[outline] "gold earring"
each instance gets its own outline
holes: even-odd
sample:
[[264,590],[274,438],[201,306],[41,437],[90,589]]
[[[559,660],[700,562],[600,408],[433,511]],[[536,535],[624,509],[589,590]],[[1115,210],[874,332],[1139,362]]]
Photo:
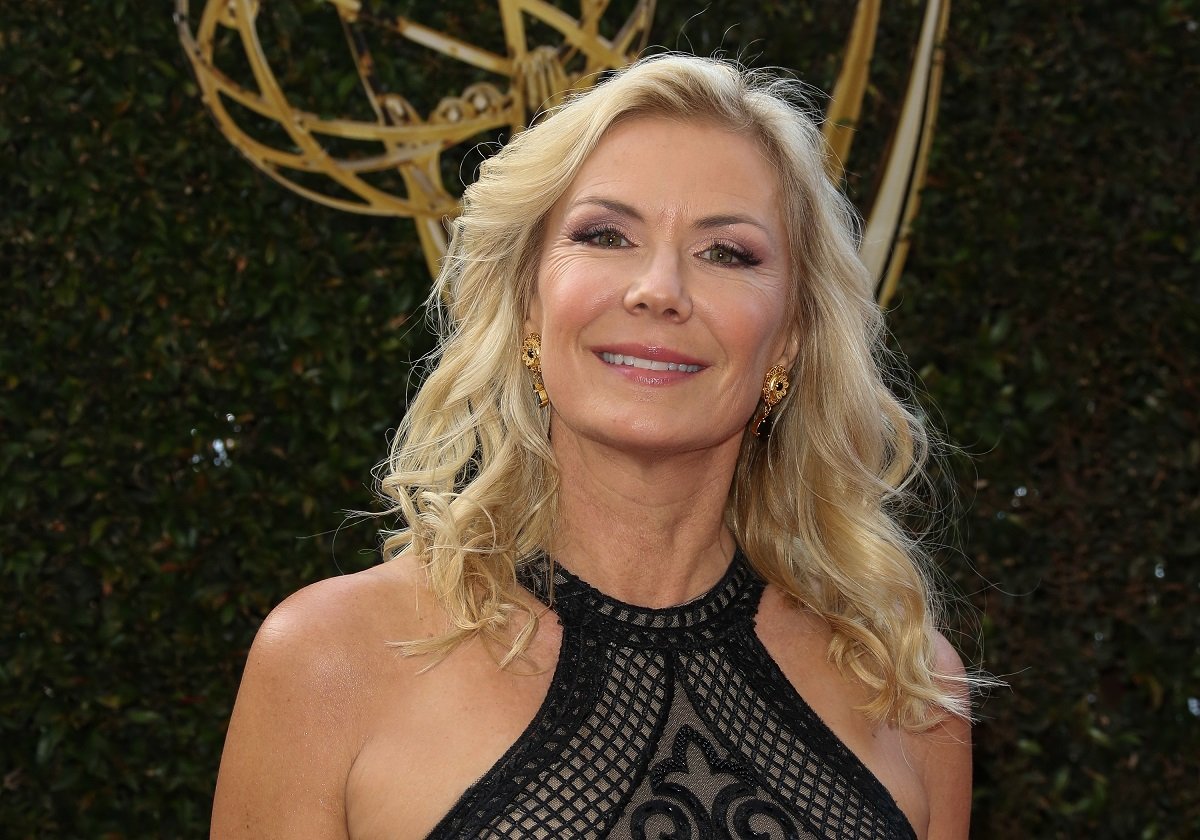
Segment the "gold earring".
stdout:
[[780,365],[774,365],[767,371],[761,393],[762,401],[752,421],[752,433],[756,436],[763,436],[760,431],[763,424],[774,408],[787,394],[790,384],[786,369]]
[[548,405],[549,401],[541,376],[540,361],[540,333],[531,333],[523,340],[521,355],[522,361],[533,377],[533,388],[539,399],[539,407],[544,408]]

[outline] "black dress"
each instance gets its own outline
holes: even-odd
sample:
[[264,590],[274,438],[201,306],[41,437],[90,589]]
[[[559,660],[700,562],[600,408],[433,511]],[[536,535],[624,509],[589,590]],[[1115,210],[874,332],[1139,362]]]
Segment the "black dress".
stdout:
[[544,564],[524,577],[523,584],[556,611],[563,628],[562,646],[549,691],[533,721],[512,747],[457,803],[432,832],[430,838],[495,838],[529,840],[583,838],[702,840],[725,838],[796,838],[800,840],[873,840],[916,837],[912,828],[886,789],[817,716],[788,681],[757,638],[753,622],[764,587],[739,551],[721,581],[705,595],[678,607],[653,609],[631,606],[608,597],[558,566],[548,583]]

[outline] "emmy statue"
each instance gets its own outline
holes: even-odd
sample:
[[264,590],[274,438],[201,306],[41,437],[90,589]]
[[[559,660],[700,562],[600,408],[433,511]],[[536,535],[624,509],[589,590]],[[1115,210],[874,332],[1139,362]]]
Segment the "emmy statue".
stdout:
[[[430,271],[434,273],[447,248],[445,221],[458,213],[458,201],[445,182],[442,154],[498,131],[520,132],[545,108],[596,82],[604,72],[629,64],[647,45],[654,13],[654,0],[637,0],[624,18],[615,20],[608,0],[579,0],[577,17],[545,0],[497,0],[504,52],[487,48],[407,18],[381,12],[369,0],[323,0],[344,34],[370,118],[327,116],[296,105],[273,70],[258,28],[264,0],[207,0],[193,32],[187,0],[176,0],[175,21],[205,103],[223,134],[255,166],[296,193],[333,208],[365,214],[413,218]],[[940,46],[948,22],[949,0],[927,0],[905,94],[864,231],[861,256],[876,280],[879,304],[886,304],[895,291],[908,248],[909,229],[917,209],[936,116],[942,65]],[[823,126],[830,149],[830,178],[841,179],[861,112],[880,15],[881,0],[859,0]],[[415,45],[438,61],[449,62],[475,80],[445,95],[424,115],[403,93],[393,90],[381,79],[371,38],[382,34]],[[264,122],[275,126],[268,140],[258,128]]]

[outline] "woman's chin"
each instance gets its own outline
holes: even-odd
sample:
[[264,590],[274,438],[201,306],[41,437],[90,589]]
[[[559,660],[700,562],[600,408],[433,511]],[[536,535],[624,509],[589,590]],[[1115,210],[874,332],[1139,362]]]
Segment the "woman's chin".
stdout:
[[640,416],[633,419],[610,418],[603,424],[572,424],[557,416],[551,427],[551,437],[557,447],[570,439],[581,448],[599,447],[622,454],[659,459],[674,456],[694,456],[709,452],[716,454],[730,450],[736,453],[742,437],[742,426],[735,429],[719,429],[700,420],[685,421],[678,418],[663,419]]

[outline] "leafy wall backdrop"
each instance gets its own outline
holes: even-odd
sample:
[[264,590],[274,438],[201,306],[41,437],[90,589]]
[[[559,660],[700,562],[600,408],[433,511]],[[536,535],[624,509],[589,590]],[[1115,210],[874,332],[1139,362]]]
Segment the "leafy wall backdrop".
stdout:
[[[346,215],[303,201],[255,172],[217,132],[198,101],[166,4],[0,0],[0,325],[0,824],[9,838],[202,836],[223,735],[247,645],[269,607],[306,582],[376,563],[374,523],[343,526],[342,510],[370,506],[370,474],[413,386],[409,369],[430,344],[419,308],[429,280],[409,222]],[[889,321],[947,435],[968,454],[948,461],[947,476],[962,500],[940,566],[966,599],[959,646],[1010,684],[981,703],[973,837],[1181,838],[1200,835],[1200,630],[1198,372],[1200,53],[1200,4],[1189,0],[1061,2],[957,0],[951,17],[942,115],[912,254]],[[652,39],[665,46],[791,68],[818,87],[829,87],[852,4],[837,2],[733,4],[661,1]],[[865,208],[898,103],[922,4],[887,3],[866,118],[847,184]],[[437,10],[439,24],[468,30],[495,13],[484,0],[446,0]],[[298,58],[288,78],[343,93],[335,65]],[[437,90],[436,68],[413,63],[408,82]],[[317,28],[318,3],[299,3],[295,20]]]

